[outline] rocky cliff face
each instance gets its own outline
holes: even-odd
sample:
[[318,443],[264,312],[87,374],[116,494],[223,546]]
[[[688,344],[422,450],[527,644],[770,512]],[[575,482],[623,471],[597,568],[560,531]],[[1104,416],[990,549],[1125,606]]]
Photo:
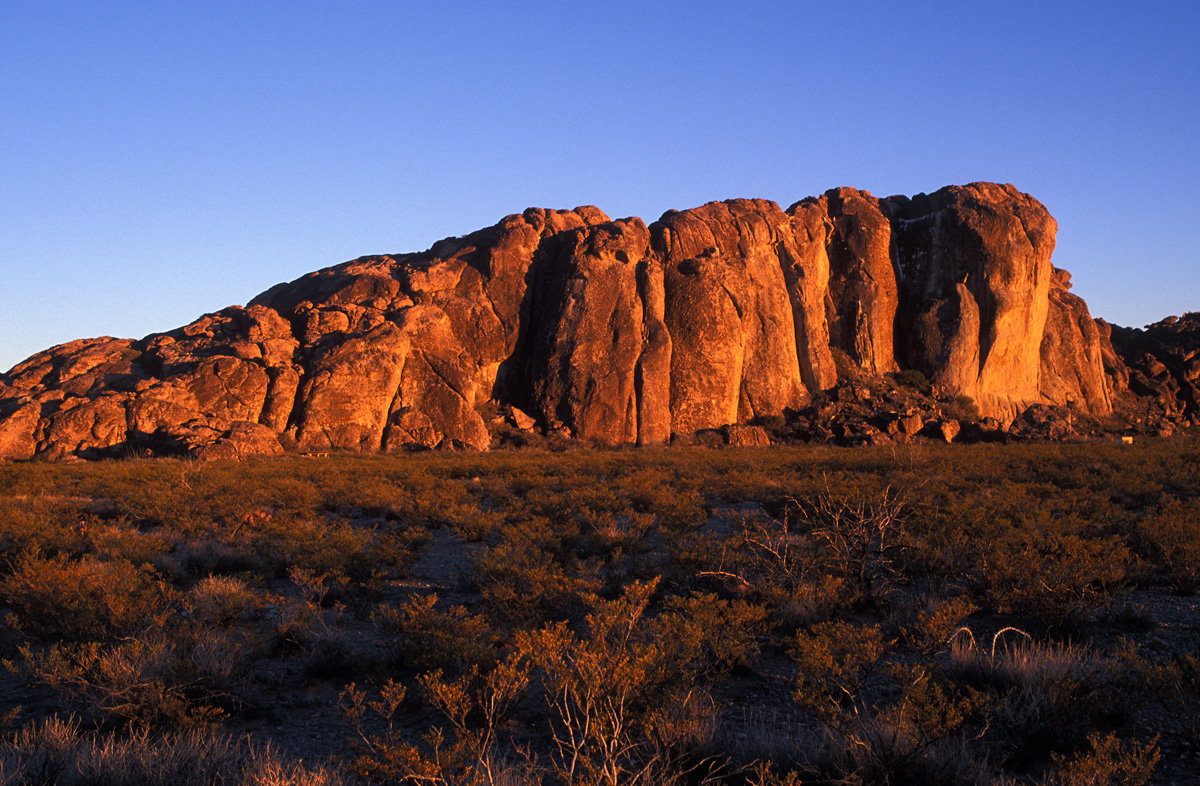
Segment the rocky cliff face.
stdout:
[[0,458],[95,456],[132,451],[233,457],[280,450],[280,438],[306,449],[395,450],[421,446],[489,447],[490,436],[482,411],[500,405],[548,430],[603,444],[650,443],[796,410],[839,382],[838,357],[866,375],[918,369],[944,393],[970,396],[983,415],[1007,421],[1033,404],[1068,404],[1097,415],[1110,411],[1112,376],[1105,371],[1106,333],[1091,320],[1083,301],[1067,292],[1069,277],[1050,266],[1056,223],[1040,203],[1011,186],[977,183],[925,195],[879,199],[855,189],[838,189],[783,209],[771,201],[734,200],[666,214],[648,227],[640,218],[612,220],[592,206],[566,211],[531,209],[464,237],[446,239],[423,253],[362,258],[271,288],[244,307],[230,307],[173,331],[136,340],[104,338],[72,342],[39,353],[0,377]]

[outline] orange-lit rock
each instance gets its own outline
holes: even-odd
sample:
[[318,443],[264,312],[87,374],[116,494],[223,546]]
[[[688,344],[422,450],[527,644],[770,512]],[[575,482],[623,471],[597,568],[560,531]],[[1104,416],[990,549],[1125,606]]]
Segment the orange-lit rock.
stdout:
[[[839,364],[852,378],[917,368],[944,394],[971,396],[982,414],[1007,421],[1031,403],[1068,404],[1099,415],[1108,411],[1121,368],[1101,328],[1060,278],[1051,285],[1055,221],[1038,201],[1008,186],[977,182],[915,197],[880,197],[844,187],[781,209],[772,201],[738,199],[667,213],[648,227],[640,218],[613,220],[594,207],[526,210],[466,236],[444,239],[425,252],[364,257],[272,287],[243,307],[232,306],[165,333],[134,340],[105,338],[72,342],[37,354],[0,378],[0,458],[91,456],[151,452],[233,457],[276,450],[266,433],[291,437],[305,449],[404,450],[413,446],[487,449],[491,439],[480,408],[515,407],[541,427],[595,442],[652,444],[804,408],[815,394],[839,385]],[[1182,359],[1177,378],[1200,379],[1200,360]],[[1152,369],[1136,372],[1141,387],[1157,385]]]
[[887,200],[896,225],[896,250],[903,303],[899,320],[905,365],[923,371],[936,385],[973,398],[982,414],[1009,419],[1025,407],[1040,401],[1040,350],[1048,310],[1052,255],[1057,224],[1042,204],[1009,185],[976,183],[944,188],[931,195]]
[[1043,397],[1050,402],[1070,405],[1082,411],[1097,414],[1108,414],[1113,409],[1107,380],[1105,374],[1101,332],[1082,299],[1070,293],[1070,273],[1055,268],[1049,295],[1049,308],[1041,348],[1040,390]]

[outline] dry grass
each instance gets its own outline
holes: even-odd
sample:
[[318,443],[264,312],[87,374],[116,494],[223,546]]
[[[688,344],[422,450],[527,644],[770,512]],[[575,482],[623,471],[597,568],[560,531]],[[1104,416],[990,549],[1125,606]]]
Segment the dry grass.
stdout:
[[11,786],[53,785],[58,786],[229,786],[343,786],[350,782],[336,769],[324,765],[310,766],[278,756],[268,745],[255,746],[247,739],[200,731],[155,738],[145,734],[122,738],[84,734],[71,720],[54,719],[24,730],[0,744],[0,785]]

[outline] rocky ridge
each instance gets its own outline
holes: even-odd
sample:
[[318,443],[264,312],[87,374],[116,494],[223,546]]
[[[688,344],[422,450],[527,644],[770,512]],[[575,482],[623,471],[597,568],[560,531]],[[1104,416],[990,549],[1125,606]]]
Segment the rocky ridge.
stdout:
[[[73,341],[36,354],[0,377],[0,459],[92,457],[148,453],[233,458],[281,452],[286,444],[305,450],[390,451],[439,447],[487,449],[505,429],[601,444],[657,444],[716,433],[731,444],[760,444],[775,437],[880,441],[922,434],[953,440],[965,422],[969,433],[1019,433],[1029,413],[1050,412],[1042,421],[1107,417],[1125,387],[1167,395],[1158,366],[1142,364],[1126,371],[1117,349],[1125,336],[1092,319],[1084,302],[1069,292],[1070,276],[1050,264],[1057,224],[1042,204],[1010,185],[975,183],[915,196],[882,198],[844,187],[782,209],[771,201],[737,199],[666,214],[648,226],[639,218],[612,220],[597,208],[531,209],[464,237],[447,238],[421,253],[365,257],[298,278],[175,330],[137,340],[104,338]],[[1170,366],[1180,415],[1196,408],[1190,355]],[[908,378],[909,386],[878,382]]]

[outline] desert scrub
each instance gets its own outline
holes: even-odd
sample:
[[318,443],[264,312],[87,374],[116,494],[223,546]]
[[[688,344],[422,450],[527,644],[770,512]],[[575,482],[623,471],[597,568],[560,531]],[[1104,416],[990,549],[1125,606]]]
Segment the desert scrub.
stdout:
[[169,568],[171,563],[168,554],[178,542],[171,534],[160,531],[143,531],[122,520],[109,522],[98,520],[89,524],[85,523],[81,528],[87,539],[90,552],[107,561],[121,560],[137,565],[149,564],[162,571]]
[[779,611],[780,623],[794,622],[802,624],[830,616],[840,609],[882,600],[902,577],[900,556],[909,548],[904,503],[887,488],[873,497],[852,499],[833,496],[827,489],[810,499],[788,501],[778,519],[759,514],[744,515],[734,521],[734,535],[725,539],[700,575],[722,580],[727,589],[747,593]]
[[[1142,621],[1095,614],[1122,586],[1131,548],[1166,581],[1169,567],[1142,527],[1200,497],[1200,451],[1188,438],[1133,445],[937,445],[890,449],[777,448],[767,451],[664,449],[454,455],[447,453],[208,464],[168,461],[0,465],[0,581],[8,581],[29,551],[43,570],[78,571],[82,565],[134,566],[166,593],[134,621],[63,637],[59,623],[5,638],[5,657],[24,668],[19,643],[36,659],[57,648],[62,673],[82,676],[57,683],[62,706],[113,729],[232,722],[249,696],[300,691],[315,678],[360,682],[365,703],[384,702],[388,678],[408,691],[392,716],[397,737],[385,735],[386,720],[367,706],[362,731],[378,745],[408,743],[443,782],[547,782],[570,766],[561,752],[579,750],[576,782],[641,772],[658,783],[709,759],[752,768],[731,782],[785,783],[789,769],[805,782],[983,782],[974,765],[986,758],[995,778],[1052,778],[1056,758],[1101,770],[1130,751],[1134,742],[1106,743],[1144,729],[1122,724],[1145,701],[1166,721],[1167,750],[1200,735],[1200,673],[1192,651],[1163,652]],[[1035,634],[1096,633],[1111,621],[1128,625],[1154,658],[1141,666],[1114,647],[1070,651],[1050,638],[1025,661],[1003,654],[1025,637],[1008,631],[982,665],[953,661],[943,644],[960,625],[985,625],[975,605]],[[397,583],[432,528],[449,528],[473,543],[438,537],[474,560],[472,580],[433,602],[423,593],[406,594]],[[612,674],[629,674],[637,695],[612,694],[624,721],[620,735],[574,736],[557,712],[583,705],[547,702],[547,687],[589,684],[613,691]],[[711,699],[798,686],[778,656],[802,633],[829,645],[825,667],[815,643],[797,669],[811,697],[781,706],[727,705]],[[501,664],[524,657],[530,680],[494,727],[489,753],[471,742],[488,736],[485,684]],[[841,631],[822,623],[876,632],[885,652],[850,669],[841,693],[838,659],[871,652],[869,640],[847,655]],[[887,538],[852,534],[889,489],[904,502]],[[559,677],[514,641],[543,633],[560,649]],[[589,615],[613,616],[615,604],[632,620],[629,642]],[[770,715],[779,744],[757,745],[761,727],[735,719]],[[829,505],[867,514],[823,516],[812,509],[824,493]],[[647,586],[662,576],[639,611],[625,588]],[[138,715],[107,698],[123,691],[147,708]],[[540,757],[541,771],[526,769],[525,745]],[[704,764],[691,775],[693,783],[719,771]],[[804,706],[835,714],[822,724]],[[420,737],[430,727],[442,729],[440,742]],[[5,594],[3,614],[21,616]]]
[[[537,765],[528,753],[516,762],[500,744],[501,731],[515,705],[522,699],[529,684],[530,662],[523,655],[515,652],[484,674],[473,668],[454,679],[445,679],[440,671],[430,672],[417,679],[425,700],[441,715],[442,725],[432,727],[416,742],[397,721],[409,689],[395,680],[385,680],[374,700],[352,682],[340,696],[339,707],[356,735],[351,741],[356,757],[348,763],[350,771],[367,783],[440,784],[446,786],[482,786],[500,783],[529,784],[542,782]],[[386,723],[386,729],[370,728],[370,715]]]
[[774,623],[785,628],[826,619],[845,606],[842,580],[825,572],[811,541],[795,530],[793,518],[789,515],[776,519],[761,515],[745,515],[732,520],[733,532],[723,536],[714,532],[689,534],[675,537],[671,546],[676,563],[673,575],[683,574],[677,583],[687,586],[687,572],[679,569],[693,566],[694,579],[717,583],[727,594],[751,599],[771,611]]
[[[554,746],[553,770],[562,783],[609,784],[665,781],[671,764],[687,751],[663,750],[655,730],[661,730],[668,721],[667,710],[672,706],[696,701],[696,688],[684,684],[679,664],[645,615],[658,581],[630,583],[622,596],[609,602],[593,596],[582,633],[574,633],[564,622],[550,625],[533,632],[523,631],[516,636],[516,650],[536,665],[544,690]],[[687,734],[673,734],[668,737],[675,744],[685,744],[695,737]]]
[[926,375],[915,369],[904,369],[894,375],[895,380],[898,384],[911,389],[923,395],[930,395],[932,392],[932,385]]
[[853,605],[863,601],[879,599],[889,591],[895,582],[902,580],[900,556],[909,548],[906,503],[888,487],[879,494],[866,499],[853,500],[835,496],[828,491],[811,500],[797,503],[798,526],[815,545],[815,556],[827,574],[842,580],[842,585],[848,593],[847,601]]
[[964,621],[978,609],[968,598],[960,596],[948,598],[931,595],[920,599],[910,607],[897,609],[901,613],[909,612],[901,624],[903,639],[909,647],[925,656],[930,656],[943,649],[963,627]]
[[1200,501],[1195,500],[1185,503],[1174,497],[1167,497],[1155,513],[1142,521],[1139,526],[1139,532],[1144,540],[1151,559],[1166,575],[1175,591],[1181,594],[1192,594],[1200,584]]
[[557,527],[548,518],[532,517],[528,519],[507,522],[500,542],[475,556],[472,562],[472,582],[485,602],[492,619],[516,625],[533,625],[548,619],[561,619],[585,609],[582,594],[600,591],[601,582],[597,575],[583,572],[579,560],[568,545],[568,540],[577,538],[578,526],[572,523]]
[[244,578],[232,576],[214,576],[210,575],[196,583],[183,598],[184,609],[198,622],[218,628],[227,629],[262,620],[272,599],[269,595],[251,587]]
[[[79,555],[89,551],[89,541],[86,531],[86,522],[89,517],[83,506],[77,502],[35,498],[25,499],[0,498],[0,552],[12,555],[29,549],[46,554],[61,553]],[[6,571],[7,567],[0,560],[0,571]]]
[[863,626],[839,621],[823,623],[797,632],[790,644],[798,672],[794,698],[802,708],[826,726],[827,739],[818,754],[810,757],[808,764],[821,777],[836,781],[877,783],[900,782],[925,783],[972,781],[983,772],[979,763],[964,755],[967,726],[981,717],[989,696],[941,674],[939,670],[919,662],[906,664],[884,661],[894,643],[885,638],[879,626]]
[[1035,527],[1027,527],[1013,531],[998,539],[978,544],[983,553],[978,570],[982,589],[982,603],[996,611],[1031,615],[1052,628],[1062,630],[1077,624],[1084,616],[1106,604],[1124,582],[1131,554],[1121,539],[1115,536],[1088,537],[1055,522]]
[[438,670],[454,675],[470,669],[491,666],[497,658],[496,639],[486,618],[468,613],[461,605],[438,610],[438,595],[431,594],[423,596],[415,596],[398,606],[382,605],[371,617],[395,664],[416,672]]
[[224,466],[180,460],[165,460],[150,462],[128,462],[119,464],[97,484],[101,495],[114,500],[119,510],[131,520],[143,525],[163,527],[191,536],[218,527],[234,526],[254,511],[265,507],[268,497],[266,484],[258,483],[253,474],[236,472]]
[[298,567],[325,574],[343,576],[360,583],[376,570],[385,569],[404,572],[417,558],[430,537],[423,529],[378,523],[363,523],[332,518],[321,520],[264,514],[247,522],[225,538],[250,554],[259,567],[281,578],[291,569]]
[[53,644],[41,649],[24,646],[14,667],[28,682],[51,687],[71,708],[105,723],[130,723],[142,729],[177,729],[214,724],[225,712],[242,707],[241,695],[249,672],[251,645],[240,634],[189,624],[143,631],[140,635],[109,643]]
[[860,712],[859,702],[863,701],[864,692],[884,679],[878,664],[892,644],[884,635],[879,626],[867,626],[838,621],[818,623],[810,629],[797,631],[790,643],[790,653],[798,668],[797,684],[794,697],[806,711],[830,725],[843,726]]
[[150,566],[136,566],[125,560],[104,561],[88,556],[75,560],[61,554],[47,559],[32,551],[24,551],[18,558],[14,571],[0,582],[0,593],[15,614],[16,623],[22,631],[37,637],[79,640],[105,639],[125,635],[150,623],[155,617],[166,613],[173,592]]
[[727,675],[737,667],[747,665],[759,654],[761,640],[765,637],[769,612],[765,607],[742,600],[726,600],[708,592],[685,597],[672,596],[665,600],[665,610],[654,621],[654,628],[669,656],[693,680],[714,681]]
[[1056,772],[1049,782],[1053,786],[1090,786],[1097,784],[1118,783],[1127,786],[1141,786],[1149,781],[1160,759],[1156,738],[1144,743],[1121,739],[1112,733],[1105,735],[1094,733],[1088,737],[1088,749],[1079,751],[1073,756],[1055,754],[1053,758],[1056,766]]

